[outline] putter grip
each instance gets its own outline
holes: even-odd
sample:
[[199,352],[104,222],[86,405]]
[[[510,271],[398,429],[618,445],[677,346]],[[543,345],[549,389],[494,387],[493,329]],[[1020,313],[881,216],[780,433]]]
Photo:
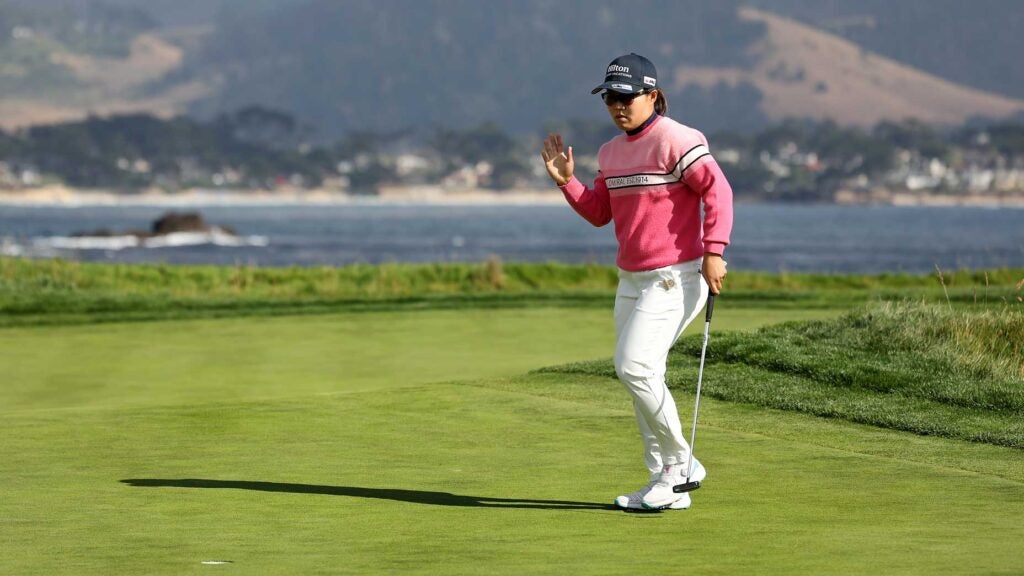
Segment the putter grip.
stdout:
[[709,293],[706,304],[706,310],[705,321],[709,323],[711,320],[713,312],[715,299],[715,295],[713,293]]

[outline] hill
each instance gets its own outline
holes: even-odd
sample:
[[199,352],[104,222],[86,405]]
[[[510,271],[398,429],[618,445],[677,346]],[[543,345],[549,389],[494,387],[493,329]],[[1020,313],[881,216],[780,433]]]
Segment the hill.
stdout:
[[184,104],[205,95],[203,88],[195,83],[182,82],[168,90],[152,92],[146,86],[181,66],[189,38],[187,34],[165,30],[145,11],[136,6],[99,3],[72,4],[67,2],[42,1],[37,3],[15,1],[0,5],[0,38],[0,127],[7,128],[80,119],[89,114],[145,112],[165,117],[184,111]]
[[[806,116],[862,125],[910,117],[955,125],[970,117],[1007,117],[1024,111],[1024,101],[964,87],[942,78],[945,69],[931,63],[928,74],[865,49],[889,46],[877,39],[853,44],[849,26],[838,25],[798,2],[777,2],[780,11],[803,19],[801,23],[765,11],[741,10],[739,0],[716,2],[648,0],[625,7],[609,0],[550,2],[546,0],[444,1],[356,0],[340,3],[323,0],[196,1],[139,3],[133,0],[108,0],[101,11],[89,0],[18,0],[0,9],[0,27],[12,30],[0,43],[0,126],[9,128],[117,112],[188,113],[205,119],[253,105],[282,109],[318,130],[314,137],[326,142],[352,130],[394,131],[414,127],[464,128],[492,120],[506,128],[527,133],[554,119],[603,117],[603,109],[588,92],[609,59],[628,50],[649,54],[658,64],[676,116],[707,131],[756,129],[783,117]],[[906,50],[912,57],[937,44],[927,32],[941,17],[932,14],[913,29],[907,10],[896,9],[893,16],[903,27],[884,28],[915,48]],[[999,70],[1004,78],[1023,77],[1010,53],[990,52],[987,58],[974,58],[975,67]],[[974,24],[952,43],[974,52],[993,45]],[[879,6],[867,3],[864,16],[884,23]],[[999,11],[980,18],[1001,31]],[[945,19],[959,19],[964,9],[950,7]],[[994,88],[1013,91],[1011,80]],[[809,25],[813,20],[836,35]]]
[[960,124],[973,117],[1006,117],[1024,111],[1024,100],[1008,98],[961,86],[865,50],[849,41],[786,18],[762,11],[747,8],[740,11],[742,20],[763,25],[765,36],[750,48],[754,65],[742,68],[706,67],[681,64],[675,71],[676,90],[684,90],[693,82],[710,90],[719,85],[735,86],[752,85],[762,94],[761,109],[773,121],[789,117],[805,117],[834,120],[841,124],[870,126],[882,121],[912,118],[928,122],[951,125]]
[[797,20],[813,27],[842,37],[866,49],[956,83],[1014,98],[1024,98],[1024,72],[1015,56],[1024,53],[1024,35],[1019,33],[1024,24],[1024,13],[1018,0],[983,0],[966,4],[957,0],[937,0],[893,2],[886,0],[747,0],[748,5]]
[[[187,62],[180,78],[220,82],[216,94],[190,108],[200,116],[255,103],[294,111],[329,134],[350,129],[394,130],[414,126],[466,127],[491,120],[511,129],[533,129],[549,119],[580,115],[581,110],[598,117],[604,110],[588,92],[612,56],[631,51],[660,55],[660,60],[695,59],[717,65],[742,66],[747,55],[741,50],[761,35],[758,26],[736,19],[737,2],[648,2],[638,8],[607,0],[554,3],[543,0],[501,0],[484,3],[426,0],[412,4],[396,0],[357,0],[344,3],[317,0],[227,23],[196,57]],[[700,34],[705,25],[717,29],[717,35]]]
[[60,69],[62,82],[47,85],[37,94],[16,94],[0,100],[0,128],[17,128],[30,125],[49,124],[81,119],[88,114],[101,115],[135,113],[149,113],[166,119],[185,111],[188,103],[207,95],[209,91],[203,84],[196,82],[182,82],[168,89],[154,93],[147,90],[147,85],[181,66],[184,51],[160,35],[147,32],[134,37],[130,42],[128,53],[120,57],[80,53],[61,47],[54,48],[47,57],[49,63]]

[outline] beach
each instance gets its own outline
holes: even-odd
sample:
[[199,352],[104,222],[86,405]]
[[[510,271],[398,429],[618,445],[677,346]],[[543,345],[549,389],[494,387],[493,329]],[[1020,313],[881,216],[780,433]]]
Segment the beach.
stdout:
[[[359,194],[330,189],[283,188],[276,190],[254,190],[195,188],[172,192],[154,188],[135,192],[75,188],[62,185],[49,185],[15,190],[0,190],[0,205],[15,206],[165,206],[170,207],[193,206],[354,205],[377,204],[498,205],[549,205],[565,202],[557,187],[535,188],[522,188],[500,191],[485,189],[449,189],[439,186],[383,186],[374,194]],[[877,189],[869,191],[838,190],[832,198],[835,205],[886,205],[891,206],[1011,208],[1024,208],[1024,195],[986,194],[946,194]],[[759,202],[764,200],[737,190],[734,195],[737,202]]]
[[382,187],[376,195],[357,194],[325,189],[232,190],[197,188],[174,192],[150,189],[135,193],[128,193],[109,190],[80,189],[59,185],[52,185],[18,190],[0,190],[0,205],[19,206],[176,206],[261,205],[338,205],[374,203],[391,204],[416,203],[471,205],[529,205],[561,203],[565,201],[557,188],[535,189],[519,189],[501,192],[481,189],[448,190],[435,186]]

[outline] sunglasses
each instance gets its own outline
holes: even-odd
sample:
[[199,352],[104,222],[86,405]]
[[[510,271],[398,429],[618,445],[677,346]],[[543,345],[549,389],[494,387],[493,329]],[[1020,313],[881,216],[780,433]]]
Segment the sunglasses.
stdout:
[[627,106],[631,104],[635,98],[641,95],[650,93],[645,91],[631,94],[625,94],[612,91],[606,91],[601,94],[602,100],[609,106],[620,103]]

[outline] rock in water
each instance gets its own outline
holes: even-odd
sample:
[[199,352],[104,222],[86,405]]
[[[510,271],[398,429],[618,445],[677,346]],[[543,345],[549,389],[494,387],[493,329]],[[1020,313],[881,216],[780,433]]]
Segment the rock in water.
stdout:
[[139,230],[115,231],[108,228],[104,228],[86,232],[77,232],[72,235],[73,238],[111,238],[131,236],[145,242],[162,238],[174,234],[183,234],[188,236],[205,235],[212,236],[217,235],[222,236],[237,237],[237,232],[229,227],[208,224],[198,212],[172,212],[165,213],[152,223],[150,231]]
[[152,224],[152,233],[155,235],[165,235],[178,232],[210,232],[215,228],[207,224],[198,212],[168,212],[164,214]]

